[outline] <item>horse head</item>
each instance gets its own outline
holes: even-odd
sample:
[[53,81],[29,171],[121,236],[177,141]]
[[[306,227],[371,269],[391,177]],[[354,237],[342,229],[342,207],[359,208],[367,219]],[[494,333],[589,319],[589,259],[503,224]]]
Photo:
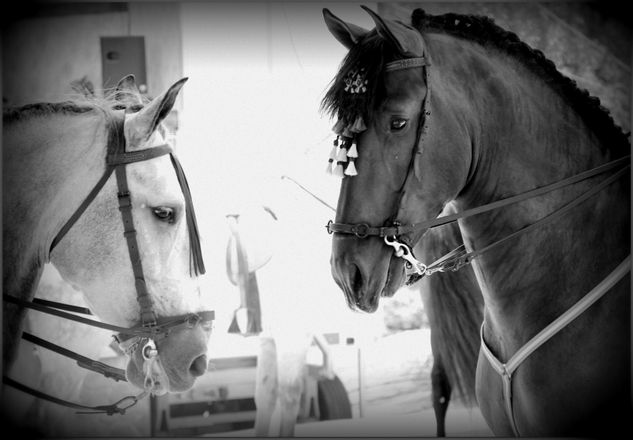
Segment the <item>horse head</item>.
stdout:
[[[454,116],[446,114],[429,124],[431,114],[429,76],[430,55],[420,32],[402,23],[382,18],[366,7],[376,26],[371,32],[344,22],[325,9],[324,19],[331,33],[350,50],[323,101],[323,107],[339,120],[333,130],[338,133],[338,152],[331,155],[333,164],[345,168],[342,181],[334,226],[344,225],[347,233],[343,234],[341,229],[329,228],[334,233],[331,266],[333,277],[344,292],[349,306],[368,312],[376,311],[380,296],[392,296],[405,280],[404,260],[396,257],[392,248],[386,245],[380,228],[416,223],[437,216],[448,202],[454,198],[466,180],[470,155],[466,138],[460,133],[449,130]],[[426,231],[417,230],[412,233],[398,235],[398,240],[412,248]],[[343,148],[347,154],[340,155]]]
[[[118,135],[124,138],[124,151],[128,158],[147,154],[156,156],[146,160],[133,160],[116,170],[118,176],[111,175],[94,199],[51,252],[51,261],[65,279],[84,292],[92,310],[104,321],[126,328],[138,327],[140,315],[142,327],[168,323],[176,317],[194,315],[202,310],[202,299],[197,278],[205,271],[201,261],[194,213],[184,174],[166,141],[167,134],[162,123],[171,110],[186,78],[175,83],[166,92],[145,104],[131,75],[119,82],[112,108],[126,109]],[[191,388],[196,378],[207,371],[206,350],[211,326],[195,324],[195,320],[186,324],[169,328],[153,340],[136,336],[126,338],[122,345],[129,356],[126,373],[129,382],[141,388],[150,388],[153,393],[178,392]],[[122,191],[120,178],[126,182],[127,191]],[[148,350],[156,354],[148,364]],[[166,149],[170,154],[158,154],[158,149]],[[108,138],[116,140],[117,134],[111,132]],[[135,237],[134,244],[129,244],[131,234]],[[123,219],[120,211],[130,211]],[[121,202],[123,196],[129,202]]]

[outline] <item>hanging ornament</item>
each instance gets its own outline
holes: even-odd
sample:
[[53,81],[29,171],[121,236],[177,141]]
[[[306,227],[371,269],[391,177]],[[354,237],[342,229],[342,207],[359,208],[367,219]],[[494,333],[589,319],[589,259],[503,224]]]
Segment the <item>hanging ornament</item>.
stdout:
[[356,145],[356,141],[354,140],[351,145],[351,146],[347,152],[347,157],[351,158],[355,158],[354,159],[358,157],[357,147]]
[[367,128],[361,115],[359,115],[356,119],[352,125],[350,129],[353,133],[359,133],[366,130]]
[[337,177],[344,177],[344,170],[343,165],[342,163],[338,163],[334,168],[333,172],[332,170],[332,175],[336,176]]
[[332,148],[329,155],[329,159],[336,159],[337,155],[337,152],[338,148],[335,143],[335,145]]
[[338,135],[340,135],[346,125],[343,119],[338,119],[338,120],[334,126],[333,125],[332,131]]
[[360,70],[355,69],[350,71],[347,75],[344,80],[345,86],[344,91],[353,94],[361,94],[366,92],[367,88],[368,80],[365,79],[365,69],[361,68]]
[[344,174],[348,176],[355,176],[358,174],[355,166],[355,162],[354,160],[350,160],[345,170],[345,172]]
[[336,157],[337,162],[341,163],[342,162],[347,162],[347,150],[345,147],[341,147],[343,148],[340,148]]

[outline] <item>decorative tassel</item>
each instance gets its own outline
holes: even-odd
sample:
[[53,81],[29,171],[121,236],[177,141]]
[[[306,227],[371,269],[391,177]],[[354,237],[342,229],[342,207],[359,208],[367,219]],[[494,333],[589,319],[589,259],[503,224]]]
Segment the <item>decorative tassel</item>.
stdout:
[[354,159],[358,157],[358,155],[356,143],[357,142],[353,141],[350,148],[347,153],[347,157],[352,158]]
[[359,115],[351,127],[350,130],[355,133],[359,133],[366,130],[367,128],[362,117],[362,116]]
[[333,146],[329,155],[330,162],[335,159],[336,159],[337,155],[338,146]]
[[343,120],[344,119],[339,119],[333,127],[332,130],[335,133],[340,135],[342,132],[346,124],[345,123]]
[[350,176],[355,176],[358,174],[356,169],[355,164],[353,160],[350,160],[345,170],[345,173],[343,174]]
[[334,176],[339,177],[344,177],[344,172],[343,165],[340,163],[336,165],[332,173]]
[[342,162],[347,162],[347,150],[345,147],[341,147],[338,152],[337,156],[336,157],[337,162],[341,163]]

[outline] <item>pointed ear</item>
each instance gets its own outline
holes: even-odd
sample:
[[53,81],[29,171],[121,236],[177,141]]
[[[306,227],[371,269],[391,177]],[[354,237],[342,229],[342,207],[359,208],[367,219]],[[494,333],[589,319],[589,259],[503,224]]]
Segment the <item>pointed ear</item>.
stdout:
[[129,147],[134,148],[147,141],[157,128],[158,126],[171,111],[180,90],[188,78],[183,78],[171,86],[166,92],[154,99],[137,113],[130,114],[126,119],[125,125],[126,137]]
[[115,89],[115,100],[126,108],[136,106],[142,106],[143,103],[141,95],[135,81],[135,77],[133,74],[129,74],[119,81]]
[[420,33],[415,29],[400,22],[396,22],[381,18],[378,14],[365,6],[360,6],[371,16],[375,23],[378,34],[387,41],[391,42],[400,55],[408,58],[417,57],[422,57],[424,54],[424,42]]
[[361,40],[369,31],[359,26],[350,23],[346,23],[334,15],[325,7],[323,11],[324,20],[329,30],[336,39],[348,49],[349,49]]

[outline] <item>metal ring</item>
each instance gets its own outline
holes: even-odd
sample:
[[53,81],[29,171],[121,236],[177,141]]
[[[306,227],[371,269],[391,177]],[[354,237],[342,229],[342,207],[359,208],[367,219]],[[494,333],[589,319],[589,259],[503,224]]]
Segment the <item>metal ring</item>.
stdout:
[[143,346],[142,353],[143,358],[146,360],[150,360],[150,359],[155,357],[158,353],[158,351],[154,342],[152,339],[149,339],[147,343]]
[[329,234],[331,235],[333,232],[331,229],[331,226],[333,222],[332,220],[329,220],[326,226],[325,226],[328,233]]
[[366,223],[361,223],[353,226],[351,230],[357,237],[362,239],[367,237],[369,234],[369,230],[370,226]]

